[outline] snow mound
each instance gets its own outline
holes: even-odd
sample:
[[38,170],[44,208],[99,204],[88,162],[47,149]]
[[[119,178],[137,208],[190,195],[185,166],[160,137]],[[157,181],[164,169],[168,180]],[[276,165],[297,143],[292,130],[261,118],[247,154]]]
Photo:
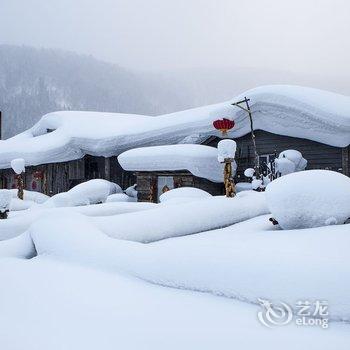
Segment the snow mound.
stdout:
[[118,156],[118,160],[120,164],[125,170],[132,171],[166,171],[187,170],[196,176],[210,180],[214,182],[223,182],[223,166],[217,160],[217,148],[202,145],[180,144],[174,145],[158,146],[137,148],[127,151]]
[[213,196],[207,192],[197,188],[191,187],[182,187],[180,188],[173,189],[162,194],[159,199],[160,203],[165,204],[179,204],[204,199],[211,197]]
[[[47,201],[50,197],[42,193],[35,191],[24,190],[24,195],[23,197],[25,201],[29,201],[34,202],[38,204],[41,204]],[[13,198],[17,198],[18,189],[11,189],[12,195]]]
[[18,198],[12,198],[11,201],[10,206],[10,210],[11,212],[25,210],[37,205],[38,204],[33,201],[29,200],[22,200]]
[[183,203],[179,206],[167,205],[155,205],[155,209],[130,213],[103,218],[95,217],[90,219],[94,226],[99,228],[103,232],[111,237],[124,240],[136,241],[144,243],[161,240],[167,238],[193,234],[234,224],[256,216],[265,214],[269,212],[267,206],[264,194],[251,191],[246,191],[244,196],[237,196],[233,198],[219,197],[213,197],[203,198],[199,201],[194,201]]
[[[272,227],[268,221],[268,216],[261,216],[223,229],[175,239],[169,239],[150,244],[143,244],[113,239],[107,236],[80,214],[68,214],[63,216],[45,216],[34,222],[29,231],[35,246],[37,254],[96,268],[115,273],[125,273],[156,284],[175,288],[199,291],[255,303],[261,298],[273,301],[283,301],[294,307],[299,300],[328,300],[330,307],[332,320],[350,320],[350,297],[349,283],[344,283],[350,267],[348,249],[350,241],[349,225],[342,225],[281,232]],[[15,257],[33,254],[33,248],[26,238],[26,234],[11,242],[0,242],[0,255],[16,254]],[[248,198],[247,193],[242,196]]]
[[127,194],[123,193],[114,193],[116,194],[109,195],[106,200],[107,204],[109,202],[136,202],[137,200],[137,198],[128,196]]
[[12,195],[10,190],[9,190],[4,189],[0,190],[0,212],[3,213],[8,210],[10,209],[10,204],[12,199]]
[[[70,207],[74,206],[73,200],[71,196],[70,196],[68,192],[61,192],[63,193],[59,193],[53,196],[43,204],[43,207],[48,208]],[[87,204],[88,203],[87,200],[83,203]]]
[[223,161],[224,163],[225,159],[234,159],[235,157],[236,149],[237,147],[236,142],[230,139],[224,139],[219,142],[218,145],[217,150],[218,148],[218,161],[222,163]]
[[136,198],[137,200],[138,195],[137,188],[137,184],[133,184],[135,185],[130,186],[124,191],[126,195],[128,195],[130,197]]
[[44,205],[46,207],[66,207],[86,205],[101,203],[104,203],[109,195],[117,193],[122,193],[122,190],[120,186],[116,184],[103,179],[93,179],[77,185],[68,191],[57,194],[50,198]]
[[15,173],[19,175],[20,174],[23,172],[25,172],[25,163],[24,159],[20,158],[16,158],[18,159],[13,159],[11,162],[11,167],[14,171]]
[[350,178],[342,174],[336,172],[324,170],[311,170],[290,174],[279,178],[270,183],[266,189],[266,195],[268,206],[274,218],[278,221],[280,226],[284,229],[310,228],[334,224],[343,224],[350,216]]
[[303,158],[302,153],[296,150],[286,150],[282,152],[281,152],[278,157],[275,161],[276,172],[280,172],[282,176],[285,175],[295,172],[305,170],[305,169],[307,165],[307,160]]

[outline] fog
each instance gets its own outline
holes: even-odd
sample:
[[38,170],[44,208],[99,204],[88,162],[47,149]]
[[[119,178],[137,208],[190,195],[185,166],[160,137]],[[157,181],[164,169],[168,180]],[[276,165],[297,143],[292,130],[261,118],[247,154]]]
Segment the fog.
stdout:
[[196,67],[213,69],[217,68],[250,67],[257,69],[277,70],[333,77],[350,76],[350,37],[350,2],[346,0],[216,0],[146,0],[58,0],[54,1],[36,0],[0,0],[0,43],[60,48],[93,55],[98,58],[134,69],[171,71]]

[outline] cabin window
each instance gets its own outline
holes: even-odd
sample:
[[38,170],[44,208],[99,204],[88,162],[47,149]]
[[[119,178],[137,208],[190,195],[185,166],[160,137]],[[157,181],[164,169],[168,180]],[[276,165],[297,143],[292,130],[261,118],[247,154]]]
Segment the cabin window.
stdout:
[[157,198],[159,202],[159,200],[160,195],[169,190],[174,189],[174,178],[171,176],[158,176],[157,193]]
[[276,156],[275,152],[274,154],[269,154],[259,155],[260,172],[265,176],[272,172],[274,172],[274,161],[276,157]]

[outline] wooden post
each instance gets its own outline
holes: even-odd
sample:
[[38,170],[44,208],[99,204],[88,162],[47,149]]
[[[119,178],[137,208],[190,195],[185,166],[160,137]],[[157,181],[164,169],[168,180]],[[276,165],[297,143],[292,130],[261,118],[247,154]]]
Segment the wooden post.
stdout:
[[255,159],[254,160],[254,164],[255,174],[258,179],[260,176],[260,171],[259,156],[257,150],[255,136],[253,124],[253,120],[251,110],[249,105],[249,101],[251,101],[245,97],[244,101],[245,101],[249,117],[250,120],[251,136],[253,144],[254,151],[254,155]]
[[17,195],[19,199],[23,200],[24,196],[24,186],[22,174],[17,174],[19,175],[16,175],[17,184],[17,188],[18,190]]
[[106,157],[105,156],[104,166],[105,180],[106,180],[110,181],[111,177],[110,166],[110,158]]
[[346,146],[348,147],[342,148],[342,167],[343,171],[342,171],[344,175],[350,176],[350,146]]
[[[247,112],[249,117],[250,123],[251,135],[254,151],[254,165],[255,175],[258,179],[260,176],[260,171],[259,156],[257,150],[255,137],[253,121],[252,114],[249,103],[250,99],[246,99],[248,98],[246,97],[242,100],[232,104],[234,106],[236,106],[243,110]],[[246,104],[246,108],[240,106],[241,102]]]
[[224,177],[225,193],[226,197],[234,197],[236,193],[235,185],[232,176],[232,161],[229,159],[225,159],[224,172]]

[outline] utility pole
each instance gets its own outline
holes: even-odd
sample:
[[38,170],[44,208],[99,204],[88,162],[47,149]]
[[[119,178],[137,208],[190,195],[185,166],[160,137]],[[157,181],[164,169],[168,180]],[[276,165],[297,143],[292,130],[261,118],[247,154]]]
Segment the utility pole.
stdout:
[[[242,100],[231,104],[243,110],[248,113],[249,118],[250,122],[251,135],[254,151],[254,167],[256,179],[260,177],[260,171],[259,156],[257,150],[255,136],[253,123],[252,112],[250,108],[249,101],[251,100],[246,97]],[[245,107],[242,107],[241,104],[245,103]]]

